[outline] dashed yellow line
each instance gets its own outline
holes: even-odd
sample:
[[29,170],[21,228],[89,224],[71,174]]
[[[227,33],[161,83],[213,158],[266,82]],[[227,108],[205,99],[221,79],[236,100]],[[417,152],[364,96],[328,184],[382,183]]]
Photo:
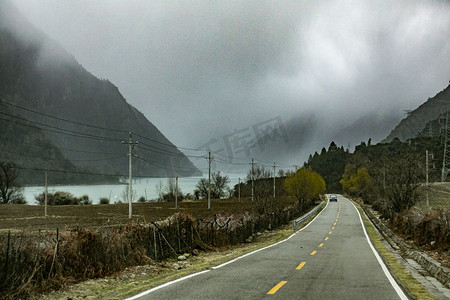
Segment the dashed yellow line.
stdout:
[[332,227],[332,230],[336,229],[334,228],[336,227]]
[[334,226],[337,224],[335,221]]
[[307,263],[305,262],[304,261],[300,263],[299,266],[298,265],[296,269],[299,270],[304,267],[304,265]]
[[332,231],[329,231],[331,232],[327,233],[331,235],[332,233]]
[[320,244],[319,244],[318,248],[319,246],[319,248],[323,246],[325,244],[322,243]]
[[325,241],[327,241],[329,238],[330,237],[325,237]]
[[312,255],[312,256],[316,254],[317,252],[318,251],[313,251],[313,253],[312,251],[310,255]]
[[275,294],[283,285],[287,283],[287,281],[282,281],[279,283],[270,290],[267,294]]

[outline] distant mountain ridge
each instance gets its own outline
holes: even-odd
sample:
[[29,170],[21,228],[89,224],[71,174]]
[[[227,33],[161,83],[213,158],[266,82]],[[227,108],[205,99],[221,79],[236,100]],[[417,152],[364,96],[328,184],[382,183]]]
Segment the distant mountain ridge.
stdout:
[[[9,116],[2,115],[4,126],[23,126],[13,122],[20,116],[40,127],[43,135],[40,140],[45,139],[61,152],[65,159],[77,166],[98,172],[109,174],[128,174],[128,146],[120,142],[128,140],[128,132],[134,133],[133,140],[139,140],[140,144],[134,150],[133,173],[138,176],[159,177],[186,176],[202,174],[177,147],[170,142],[144,115],[126,101],[117,87],[107,80],[100,80],[86,70],[69,54],[60,46],[31,25],[8,0],[0,2],[0,101],[4,102],[1,107],[4,113],[8,109]],[[11,137],[16,140],[8,145],[20,143],[27,137],[19,135]],[[16,130],[27,136],[26,130]],[[0,146],[6,144],[0,136]],[[4,155],[0,155],[0,160],[4,159]]]
[[438,119],[442,117],[450,107],[450,83],[446,88],[437,94],[432,98],[430,98],[416,109],[409,113],[407,117],[402,120],[382,142],[389,142],[396,138],[402,141],[422,135],[431,132],[432,135],[439,134],[440,130],[434,127],[439,126]]

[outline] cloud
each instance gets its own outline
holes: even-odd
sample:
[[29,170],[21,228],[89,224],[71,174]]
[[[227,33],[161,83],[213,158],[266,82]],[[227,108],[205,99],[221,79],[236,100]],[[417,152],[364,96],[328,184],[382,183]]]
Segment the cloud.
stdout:
[[413,109],[446,86],[450,77],[450,3],[443,1],[365,1],[347,0],[325,1],[95,1],[13,0],[20,10],[37,26],[59,42],[89,71],[101,78],[107,78],[117,85],[127,100],[138,108],[175,144],[193,146],[205,143],[212,137],[220,137],[238,129],[278,116],[285,120],[304,118],[314,115],[325,136],[338,126],[348,126],[368,113],[398,113],[405,109]]

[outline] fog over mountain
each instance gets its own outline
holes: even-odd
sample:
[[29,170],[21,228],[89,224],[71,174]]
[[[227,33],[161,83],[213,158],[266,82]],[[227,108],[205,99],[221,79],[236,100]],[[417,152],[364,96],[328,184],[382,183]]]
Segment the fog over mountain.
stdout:
[[149,177],[180,176],[189,176],[202,174],[138,109],[128,103],[116,86],[109,81],[99,79],[78,64],[75,58],[63,49],[58,43],[30,24],[8,0],[3,0],[0,4],[0,127],[2,134],[0,138],[0,161],[12,161],[22,171],[19,175],[21,181],[27,183],[36,183],[37,175],[46,169],[54,173],[70,173],[74,176],[62,179],[60,174],[56,179],[60,182],[73,182],[76,173],[82,178],[76,180],[92,183],[92,179],[82,175],[97,173],[97,181],[111,180],[112,175],[126,176],[129,166],[128,152],[129,132],[134,133],[131,142],[136,144],[136,138],[140,139],[139,147],[133,151],[133,163],[134,175]]
[[[450,5],[447,1],[359,1],[354,0],[324,1],[124,1],[14,0],[12,1],[31,22],[61,44],[85,68],[97,76],[109,80],[118,86],[125,99],[137,108],[177,146],[210,148],[225,160],[254,157],[286,164],[302,163],[311,152],[328,146],[333,139],[347,147],[369,138],[376,142],[386,136],[404,115],[404,110],[414,109],[447,86],[450,76]],[[273,136],[258,143],[257,138],[265,133]]]

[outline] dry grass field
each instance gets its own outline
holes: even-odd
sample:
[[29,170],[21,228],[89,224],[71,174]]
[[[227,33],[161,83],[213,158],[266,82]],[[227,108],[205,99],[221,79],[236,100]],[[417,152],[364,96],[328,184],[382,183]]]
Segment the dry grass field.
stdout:
[[[435,183],[431,183],[429,187],[429,204],[431,208],[440,208],[450,210],[450,182],[445,182],[443,183],[437,182]],[[416,206],[422,209],[428,209],[425,199],[421,200]]]
[[[44,206],[32,205],[4,205],[0,206],[0,232],[28,230],[34,231],[43,230],[72,230],[78,227],[83,228],[96,229],[100,227],[111,226],[121,226],[131,222],[138,223],[146,223],[164,219],[172,215],[177,212],[183,212],[188,213],[197,219],[201,219],[208,220],[213,218],[215,214],[226,215],[228,216],[247,212],[252,213],[254,205],[249,198],[241,198],[239,202],[237,198],[229,199],[211,199],[211,209],[207,209],[207,200],[190,201],[183,201],[178,203],[178,209],[175,208],[175,203],[161,202],[133,203],[132,207],[133,215],[131,221],[128,217],[128,204],[85,205],[53,206],[48,206],[48,216],[44,217]],[[293,198],[286,197],[279,200],[285,205],[293,204],[297,201]]]

